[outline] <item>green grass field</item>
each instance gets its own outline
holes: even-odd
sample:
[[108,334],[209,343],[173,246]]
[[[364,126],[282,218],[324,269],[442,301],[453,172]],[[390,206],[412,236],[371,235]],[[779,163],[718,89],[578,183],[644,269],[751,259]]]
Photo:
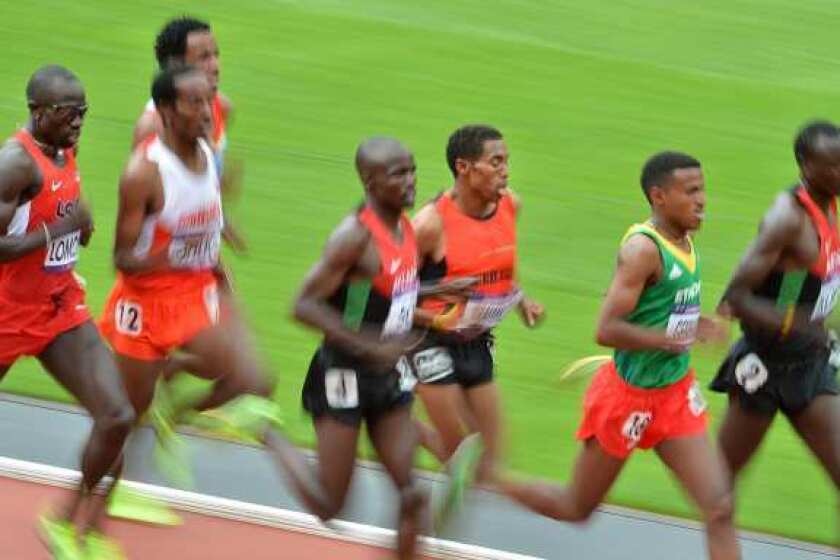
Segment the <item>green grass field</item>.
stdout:
[[[246,163],[246,193],[236,212],[252,247],[249,257],[232,259],[241,296],[283,388],[278,394],[287,411],[290,435],[303,444],[313,441],[308,419],[299,413],[299,390],[316,338],[289,321],[290,299],[333,225],[362,197],[350,157],[359,139],[370,134],[396,134],[416,151],[421,199],[429,198],[450,182],[443,155],[447,135],[461,123],[487,121],[504,131],[512,154],[512,184],[525,199],[520,229],[521,275],[525,288],[548,307],[548,320],[540,330],[528,332],[512,318],[499,329],[498,376],[506,407],[509,463],[517,470],[562,481],[567,479],[577,446],[573,438],[585,383],[559,387],[554,381],[565,363],[598,350],[593,342],[594,318],[612,270],[617,242],[628,224],[647,217],[637,178],[642,161],[654,151],[672,147],[692,152],[704,162],[709,198],[706,227],[698,237],[704,276],[704,307],[711,311],[729,274],[774,194],[796,178],[790,143],[796,128],[810,117],[836,115],[840,77],[836,48],[835,3],[828,0],[805,0],[794,5],[782,0],[629,0],[593,2],[517,0],[403,3],[384,0],[228,1],[186,3],[163,0],[44,2],[0,6],[0,29],[8,47],[0,71],[0,123],[9,134],[26,119],[23,89],[29,74],[42,63],[61,62],[77,72],[86,85],[91,108],[80,146],[84,189],[94,205],[98,231],[81,264],[93,309],[100,310],[112,278],[110,257],[118,177],[128,151],[132,125],[148,96],[154,35],[167,17],[189,11],[212,21],[222,50],[222,88],[236,104],[231,153]],[[780,418],[740,489],[738,521],[743,526],[826,543],[834,537],[836,493],[788,426]],[[694,513],[653,454],[637,454],[610,496],[612,502],[681,515]],[[2,389],[64,400],[66,396],[31,359],[14,367]],[[710,378],[721,354],[698,352],[695,363],[702,379]],[[717,423],[724,403],[721,396],[708,394]]]

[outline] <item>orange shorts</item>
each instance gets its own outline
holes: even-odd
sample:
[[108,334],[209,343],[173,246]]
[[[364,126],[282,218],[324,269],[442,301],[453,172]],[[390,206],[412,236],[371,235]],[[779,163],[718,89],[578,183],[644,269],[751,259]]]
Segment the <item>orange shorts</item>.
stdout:
[[36,356],[42,353],[53,340],[63,333],[73,329],[90,320],[91,316],[85,302],[85,292],[81,285],[73,283],[53,295],[48,300],[38,302],[10,301],[0,298],[0,366],[10,366],[21,356]]
[[118,280],[111,292],[99,322],[100,331],[117,354],[141,360],[156,360],[165,358],[171,351],[186,344],[198,334],[218,323],[220,315],[218,290],[216,280],[212,278],[176,293],[161,293],[147,290],[143,291],[132,290],[130,286]]
[[705,433],[708,421],[705,401],[692,369],[676,383],[665,387],[648,389],[632,386],[620,377],[612,360],[599,368],[585,396],[583,418],[577,434],[577,439],[584,440],[595,437],[606,452],[619,458],[626,458],[636,448],[649,449],[666,440]]

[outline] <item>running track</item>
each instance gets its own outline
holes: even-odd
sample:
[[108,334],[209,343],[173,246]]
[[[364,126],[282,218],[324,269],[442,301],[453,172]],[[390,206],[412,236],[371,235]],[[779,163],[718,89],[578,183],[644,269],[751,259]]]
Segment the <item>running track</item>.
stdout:
[[[325,528],[299,510],[264,453],[256,448],[188,436],[197,475],[194,494],[167,488],[142,459],[150,456],[151,434],[146,429],[135,446],[137,471],[127,473],[127,478],[143,482],[136,485],[194,513],[184,514],[185,525],[171,530],[114,522],[110,529],[124,543],[131,559],[211,559],[314,558],[321,560],[390,557],[381,546],[391,542],[394,497],[384,474],[375,465],[365,464],[358,470],[338,532]],[[618,508],[604,507],[585,528],[557,523],[531,515],[492,494],[476,491],[444,541],[430,541],[427,551],[431,557],[504,559],[571,558],[578,560],[668,559],[703,560],[702,535],[695,523]],[[18,397],[0,396],[0,536],[0,559],[25,560],[47,558],[36,537],[33,522],[40,507],[65,489],[7,478],[2,475],[66,486],[72,482],[80,448],[89,427],[89,419],[75,408]],[[840,555],[824,547],[754,534],[743,534],[744,560],[823,560]],[[434,494],[441,481],[434,475],[423,475]]]

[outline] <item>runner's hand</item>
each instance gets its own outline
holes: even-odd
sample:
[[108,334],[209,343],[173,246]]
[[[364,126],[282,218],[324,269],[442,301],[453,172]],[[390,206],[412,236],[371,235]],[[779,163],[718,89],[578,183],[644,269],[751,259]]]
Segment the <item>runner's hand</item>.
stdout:
[[519,313],[525,325],[529,328],[533,328],[539,324],[545,315],[545,309],[543,305],[524,296],[518,305]]
[[699,342],[713,344],[724,344],[729,341],[731,329],[731,323],[722,317],[716,317],[700,316],[698,323],[696,337]]
[[73,209],[65,219],[70,227],[69,231],[82,230],[93,230],[93,223],[92,216],[89,205],[82,199],[79,200]]

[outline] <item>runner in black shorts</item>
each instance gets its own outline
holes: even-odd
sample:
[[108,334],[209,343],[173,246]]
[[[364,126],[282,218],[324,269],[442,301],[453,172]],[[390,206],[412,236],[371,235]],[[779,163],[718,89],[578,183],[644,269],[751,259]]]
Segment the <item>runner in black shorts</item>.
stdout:
[[365,420],[373,446],[400,493],[398,558],[413,558],[420,516],[427,498],[415,482],[412,472],[417,436],[410,410],[413,380],[404,355],[419,337],[411,334],[418,291],[417,252],[414,231],[404,209],[414,205],[416,168],[413,156],[396,139],[376,138],[364,142],[357,151],[356,164],[366,195],[365,205],[342,221],[328,241],[322,255],[306,277],[293,309],[297,320],[324,333],[324,340],[312,360],[303,391],[303,406],[313,417],[317,438],[319,477],[326,499],[322,502],[304,497],[305,504],[324,521],[336,515],[343,506],[353,470],[361,422]]
[[836,196],[840,193],[840,130],[829,122],[814,122],[803,128],[795,140],[794,151],[801,175],[800,183],[779,195],[763,220],[758,234],[732,277],[721,305],[723,313],[730,313],[740,321],[744,337],[734,345],[711,385],[712,390],[729,393],[729,405],[719,436],[720,446],[735,479],[758,447],[778,411],[786,415],[794,428],[825,468],[835,485],[840,489],[840,404],[832,344],[824,323],[835,305],[840,285],[840,237],[838,233]]
[[474,125],[461,127],[450,136],[447,147],[447,162],[454,177],[454,185],[420,210],[414,220],[421,263],[420,275],[424,282],[447,281],[472,277],[476,283],[468,298],[454,301],[444,297],[423,298],[415,320],[431,329],[420,351],[411,355],[411,364],[419,382],[417,389],[439,438],[430,430],[423,430],[423,444],[444,461],[453,454],[468,432],[480,432],[484,445],[484,452],[478,474],[479,481],[484,479],[498,454],[501,414],[494,374],[492,330],[511,309],[518,309],[525,324],[533,328],[543,316],[543,307],[524,296],[516,281],[517,246],[516,223],[520,205],[519,199],[508,187],[508,150],[501,133],[490,126]]

